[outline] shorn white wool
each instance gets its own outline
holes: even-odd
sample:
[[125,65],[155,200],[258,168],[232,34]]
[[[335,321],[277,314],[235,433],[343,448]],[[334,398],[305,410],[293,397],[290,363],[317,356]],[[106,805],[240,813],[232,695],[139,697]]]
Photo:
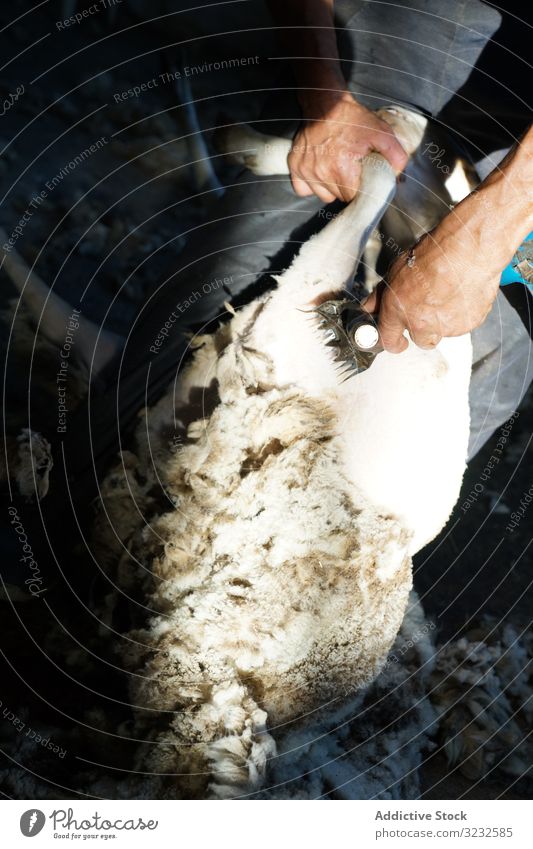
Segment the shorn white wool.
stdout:
[[259,791],[280,737],[374,681],[401,626],[411,585],[411,556],[442,528],[458,495],[465,463],[468,433],[468,389],[471,354],[469,337],[447,340],[430,353],[412,346],[398,357],[382,352],[367,371],[341,384],[330,349],[325,346],[309,313],[313,306],[343,291],[372,227],[394,192],[395,176],[381,156],[367,157],[359,197],[305,246],[273,290],[241,310],[214,334],[194,340],[194,358],[165,397],[142,418],[135,448],[108,477],[102,488],[104,509],[97,527],[102,552],[119,563],[118,581],[125,594],[141,591],[152,618],[126,638],[120,651],[134,673],[131,694],[136,709],[134,731],[142,741],[135,769],[154,775],[150,791],[154,796],[228,798]]

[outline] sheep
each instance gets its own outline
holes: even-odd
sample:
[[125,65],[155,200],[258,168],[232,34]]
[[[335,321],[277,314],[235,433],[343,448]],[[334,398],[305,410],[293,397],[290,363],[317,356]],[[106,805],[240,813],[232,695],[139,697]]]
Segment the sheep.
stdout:
[[[402,623],[412,582],[411,558],[442,529],[458,496],[466,461],[469,426],[468,395],[471,359],[470,335],[442,340],[434,351],[424,351],[411,344],[400,356],[381,352],[368,369],[341,383],[331,349],[324,344],[313,311],[326,300],[344,297],[368,236],[395,193],[395,175],[383,157],[373,153],[364,160],[361,188],[355,200],[305,245],[273,289],[235,313],[214,333],[193,338],[190,362],[163,398],[152,408],[142,412],[135,443],[103,482],[96,538],[111,567],[118,562],[118,582],[123,592],[141,597],[150,617],[128,633],[118,651],[132,674],[131,699],[135,714],[134,734],[141,742],[134,770],[152,777],[152,795],[176,798],[233,798],[258,792],[264,784],[269,761],[276,757],[276,737],[371,684],[382,668]],[[420,143],[422,118],[396,108],[388,117],[409,152]]]

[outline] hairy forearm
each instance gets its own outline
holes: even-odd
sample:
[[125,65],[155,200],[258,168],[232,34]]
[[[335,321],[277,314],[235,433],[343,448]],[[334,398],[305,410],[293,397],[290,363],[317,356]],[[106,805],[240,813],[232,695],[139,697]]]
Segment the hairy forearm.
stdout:
[[[432,348],[444,337],[461,335],[479,326],[485,319],[497,295],[502,271],[509,262],[523,239],[533,228],[533,129],[529,129],[521,141],[479,187],[460,203],[433,231],[422,238],[408,261],[402,255],[392,267],[379,304],[379,326],[382,343],[388,351],[400,352],[408,346],[403,331],[408,330],[411,338],[419,347]],[[376,311],[379,293],[373,293],[364,305],[367,310]]]
[[389,125],[358,102],[349,91],[340,66],[334,23],[333,0],[267,0],[288,56],[292,59],[303,120],[295,136],[288,162],[294,192],[303,197],[315,194],[326,204],[336,199],[351,201],[359,188],[362,159],[373,149],[383,154],[398,173],[404,168],[408,158]]
[[480,188],[487,196],[492,199],[496,207],[502,214],[500,225],[496,219],[489,223],[498,228],[500,233],[505,232],[501,224],[509,224],[510,233],[519,236],[533,227],[533,123],[521,140],[509,153],[499,167],[490,174]]
[[275,22],[281,28],[281,38],[293,60],[294,73],[299,87],[298,97],[304,116],[318,117],[321,111],[328,112],[332,101],[348,96],[346,83],[341,70],[334,25],[333,0],[268,0],[268,4]]
[[[436,230],[435,237],[441,249],[445,252],[449,240],[461,236],[464,251],[478,256],[480,262],[502,269],[507,265],[521,241],[533,228],[533,127],[531,127],[519,144],[513,148],[502,163],[486,179],[479,188],[458,205]],[[458,235],[457,223],[462,225]]]

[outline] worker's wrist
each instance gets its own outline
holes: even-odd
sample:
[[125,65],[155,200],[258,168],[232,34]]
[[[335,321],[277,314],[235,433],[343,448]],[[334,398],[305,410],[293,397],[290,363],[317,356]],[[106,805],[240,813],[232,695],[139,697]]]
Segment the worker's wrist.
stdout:
[[518,191],[523,192],[527,215],[527,220],[531,227],[533,227],[533,124],[516,149],[513,172],[514,179],[518,185]]
[[467,200],[478,216],[484,219],[486,229],[498,228],[499,233],[504,226],[506,235],[505,242],[518,244],[525,234],[533,230],[533,180],[531,155],[528,157],[520,146],[515,152],[509,164],[501,169],[496,169],[473,196]]
[[334,108],[343,103],[356,104],[355,100],[347,88],[343,77],[339,80],[332,77],[326,85],[323,77],[316,86],[300,89],[299,94],[299,100],[302,111],[303,119],[324,118],[331,113]]
[[[497,278],[526,234],[531,230],[523,210],[517,209],[504,186],[505,175],[501,174],[492,181],[485,183],[454,208],[426,238],[424,247],[431,255],[432,269],[437,277],[445,274],[445,267],[448,262],[459,267],[464,259],[482,269],[485,282]],[[469,280],[465,280],[464,285],[469,286]]]

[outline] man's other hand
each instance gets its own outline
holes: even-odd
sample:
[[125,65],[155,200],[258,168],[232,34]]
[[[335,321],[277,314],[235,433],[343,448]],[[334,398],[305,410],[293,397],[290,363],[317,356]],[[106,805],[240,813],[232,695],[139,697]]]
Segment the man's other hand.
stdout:
[[313,113],[320,117],[306,119],[295,137],[288,161],[294,191],[302,197],[314,194],[327,204],[337,199],[347,202],[354,198],[359,187],[362,158],[371,151],[377,151],[383,155],[397,173],[404,169],[408,160],[408,156],[389,125],[356,101],[349,92],[337,93],[320,92],[320,98],[313,98]]

